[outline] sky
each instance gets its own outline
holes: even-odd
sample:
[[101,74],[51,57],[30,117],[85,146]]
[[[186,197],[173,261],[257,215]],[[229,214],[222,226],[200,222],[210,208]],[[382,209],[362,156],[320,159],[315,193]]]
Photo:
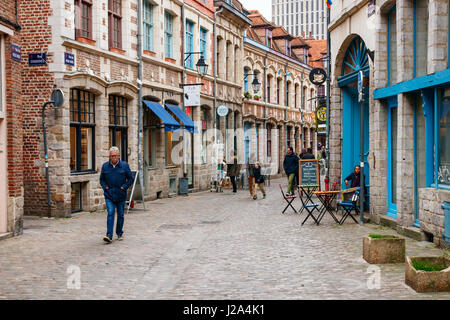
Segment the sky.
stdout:
[[269,21],[272,21],[271,6],[272,1],[270,0],[239,0],[247,10],[257,10],[261,13],[262,13],[265,18]]

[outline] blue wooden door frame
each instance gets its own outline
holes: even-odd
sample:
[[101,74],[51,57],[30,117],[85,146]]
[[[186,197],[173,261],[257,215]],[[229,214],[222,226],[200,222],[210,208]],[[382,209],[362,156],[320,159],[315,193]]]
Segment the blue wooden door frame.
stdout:
[[388,149],[388,172],[387,176],[388,192],[388,210],[387,215],[394,218],[397,218],[397,204],[392,202],[392,197],[393,193],[392,186],[392,142],[391,144],[392,138],[392,126],[391,111],[393,108],[397,108],[398,104],[397,99],[397,95],[388,99],[387,100],[388,131],[387,133]]

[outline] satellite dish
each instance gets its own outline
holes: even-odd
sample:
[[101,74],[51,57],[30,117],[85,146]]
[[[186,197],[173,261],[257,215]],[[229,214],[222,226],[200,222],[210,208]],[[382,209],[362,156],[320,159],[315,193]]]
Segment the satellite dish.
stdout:
[[64,95],[61,89],[54,89],[51,95],[51,100],[56,107],[61,107],[64,103]]

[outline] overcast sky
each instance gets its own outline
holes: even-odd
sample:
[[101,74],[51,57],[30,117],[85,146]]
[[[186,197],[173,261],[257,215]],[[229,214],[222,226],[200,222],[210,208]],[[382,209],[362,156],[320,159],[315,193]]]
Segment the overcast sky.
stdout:
[[272,19],[271,12],[271,5],[272,1],[270,0],[239,0],[247,10],[257,10],[262,13],[265,18],[269,21],[273,20]]

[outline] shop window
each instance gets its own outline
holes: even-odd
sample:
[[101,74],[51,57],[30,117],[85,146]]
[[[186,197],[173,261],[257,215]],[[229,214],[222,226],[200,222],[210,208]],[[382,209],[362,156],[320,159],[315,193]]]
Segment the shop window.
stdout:
[[156,168],[156,160],[157,140],[158,128],[160,121],[158,117],[152,112],[147,108],[145,108],[144,115],[144,166],[147,168]]
[[75,0],[75,36],[76,38],[80,37],[84,37],[92,40],[92,0]]
[[414,24],[414,77],[419,77],[427,74],[427,65],[428,61],[427,57],[428,45],[428,0],[414,0],[414,15],[415,19]]
[[109,0],[108,7],[109,34],[109,48],[117,48],[122,49],[122,0]]
[[439,141],[438,149],[438,184],[443,186],[450,187],[450,87],[443,89],[439,90],[439,99],[438,114],[439,128],[438,126],[439,133],[438,137]]
[[94,150],[95,142],[94,138],[95,122],[95,95],[87,91],[76,89],[71,89],[70,100],[70,157],[70,167],[72,172],[94,171],[94,160],[95,154]]
[[118,147],[121,153],[120,158],[127,163],[128,159],[128,113],[127,115],[128,107],[128,102],[126,98],[114,95],[110,95],[109,98],[109,147],[115,146]]
[[392,85],[397,83],[397,43],[396,20],[396,11],[395,6],[389,11],[388,16],[387,34],[388,54],[388,85]]
[[143,4],[143,14],[144,44],[144,50],[153,51],[153,5],[147,0],[145,0]]
[[167,131],[169,132],[165,132],[165,152],[166,166],[172,166],[173,164],[172,156],[173,144],[173,132],[171,131]]
[[206,164],[207,162],[207,133],[208,125],[207,127],[208,111],[206,110],[202,110],[201,114],[202,134],[202,145],[201,154],[202,164]]

